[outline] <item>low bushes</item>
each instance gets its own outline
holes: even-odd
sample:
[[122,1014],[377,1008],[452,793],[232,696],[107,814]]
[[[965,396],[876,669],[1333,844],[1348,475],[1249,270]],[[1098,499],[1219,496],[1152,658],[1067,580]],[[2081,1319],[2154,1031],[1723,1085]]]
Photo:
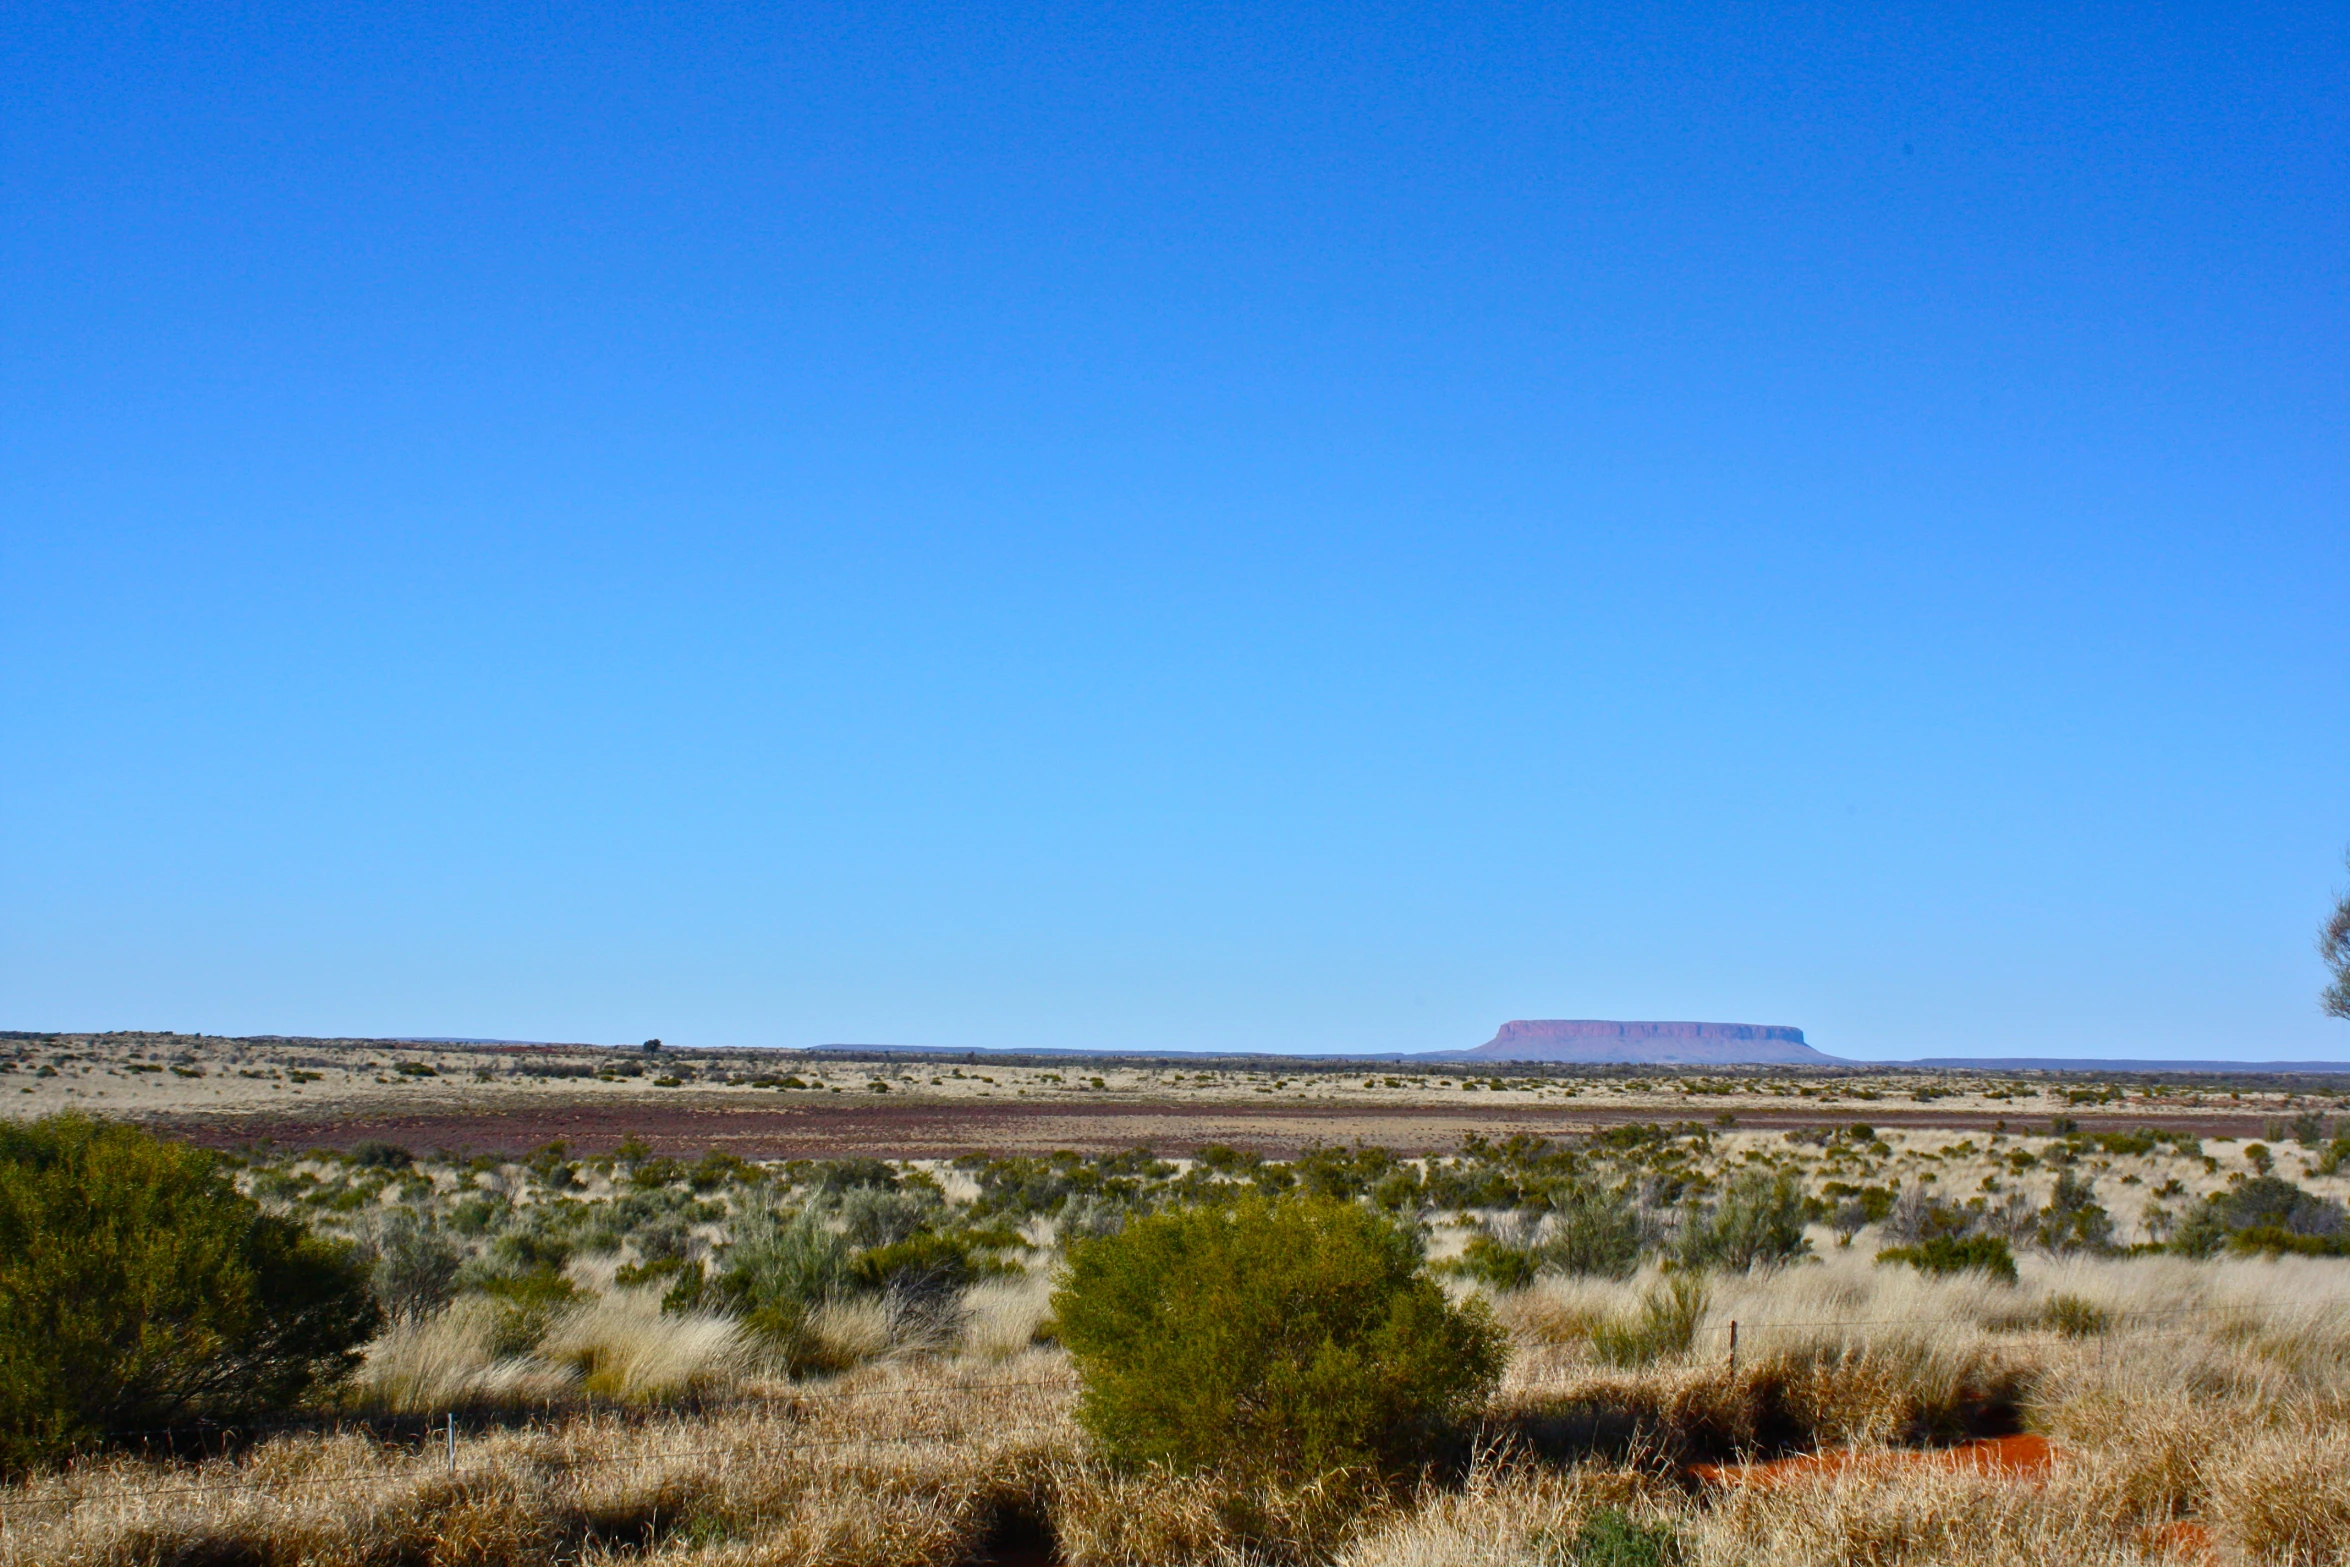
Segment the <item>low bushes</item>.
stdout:
[[360,1262],[238,1194],[216,1156],[125,1127],[69,1116],[0,1128],[0,1463],[19,1468],[121,1430],[152,1428],[199,1418],[237,1420],[281,1409],[349,1371],[382,1320]]
[[1575,1567],[1674,1567],[1686,1559],[1681,1537],[1670,1525],[1662,1522],[1641,1522],[1620,1509],[1603,1508],[1586,1518],[1567,1545],[1564,1558]]
[[1679,1259],[1685,1267],[1737,1270],[1789,1262],[1811,1253],[1804,1231],[1807,1214],[1803,1191],[1797,1182],[1784,1174],[1773,1177],[1755,1173],[1734,1180],[1716,1204],[1689,1220],[1680,1236]]
[[1663,1358],[1688,1352],[1709,1303],[1702,1279],[1686,1274],[1674,1274],[1644,1292],[1636,1312],[1628,1317],[1600,1321],[1590,1330],[1589,1343],[1594,1358],[1606,1366],[1641,1367]]
[[2261,1174],[2231,1189],[2210,1195],[2180,1226],[2171,1242],[2173,1249],[2190,1256],[2209,1256],[2224,1248],[2246,1254],[2340,1255],[2350,1250],[2350,1224],[2340,1203],[2311,1193],[2283,1179]]
[[1179,1210],[1135,1219],[1116,1234],[1081,1241],[1071,1249],[1067,1281],[1054,1297],[1057,1331],[1082,1376],[1079,1418],[1112,1462],[1296,1480],[1343,1470],[1402,1471],[1430,1456],[1445,1427],[1491,1391],[1504,1360],[1503,1337],[1480,1302],[1456,1308],[1422,1271],[1415,1244],[1383,1216],[1334,1198],[1247,1199],[1226,1205]]
[[794,1370],[816,1369],[821,1360],[809,1320],[827,1301],[851,1290],[854,1251],[815,1211],[805,1210],[787,1218],[766,1211],[749,1216],[703,1300],[741,1315],[746,1327],[770,1342]]
[[1876,1252],[1876,1262],[1906,1264],[1924,1273],[1945,1274],[1973,1271],[2013,1284],[2019,1277],[2010,1244],[2002,1237],[1977,1235],[1962,1237],[1935,1235],[1913,1245],[1889,1247]]

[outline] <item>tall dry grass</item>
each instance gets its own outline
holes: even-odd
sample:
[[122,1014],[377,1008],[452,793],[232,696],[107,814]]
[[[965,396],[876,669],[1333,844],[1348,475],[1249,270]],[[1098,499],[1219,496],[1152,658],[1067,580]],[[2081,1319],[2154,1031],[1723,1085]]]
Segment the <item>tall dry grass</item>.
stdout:
[[[1042,1518],[1066,1567],[1333,1563],[1335,1567],[1570,1567],[1583,1529],[1605,1511],[1671,1534],[1700,1567],[1964,1567],[2202,1560],[2206,1539],[2230,1563],[2350,1562],[2350,1273],[2321,1261],[2027,1260],[2016,1286],[1873,1267],[1857,1249],[1779,1273],[1709,1279],[1687,1343],[1637,1365],[1606,1365],[1591,1347],[1598,1328],[1634,1317],[1662,1280],[1548,1281],[1495,1303],[1519,1347],[1472,1464],[1401,1496],[1331,1485],[1279,1496],[1238,1492],[1209,1477],[1114,1473],[1094,1462],[1068,1414],[1075,1388],[1064,1356],[1035,1342],[1045,1311],[1043,1281],[990,1283],[964,1300],[954,1341],[893,1339],[886,1309],[844,1314],[825,1328],[863,1363],[829,1380],[787,1382],[724,1320],[660,1313],[650,1298],[618,1291],[559,1320],[533,1355],[498,1357],[489,1321],[463,1308],[393,1330],[370,1354],[360,1396],[378,1409],[489,1408],[557,1396],[607,1401],[549,1421],[463,1434],[453,1472],[443,1450],[349,1435],[284,1436],[200,1465],[110,1457],[0,1490],[0,1566],[136,1567],[650,1563],[702,1567],[938,1567],[987,1560],[1007,1519]],[[1989,1412],[2049,1433],[2061,1458],[2044,1477],[1870,1466],[1695,1490],[1673,1474],[1680,1457],[1823,1443],[1889,1446],[1956,1434]],[[2085,1306],[2091,1331],[2053,1327],[2052,1302]],[[682,1394],[705,1401],[697,1415],[659,1409]],[[1738,1366],[1726,1354],[1731,1319],[1741,1326]]]
[[464,1297],[427,1318],[395,1319],[372,1345],[347,1394],[349,1405],[359,1412],[417,1413],[511,1407],[546,1402],[568,1393],[577,1379],[573,1369],[526,1356],[504,1354],[497,1348],[501,1307],[482,1296]]
[[559,1318],[537,1348],[538,1358],[577,1370],[581,1390],[594,1397],[632,1403],[664,1401],[695,1394],[727,1391],[764,1369],[768,1359],[750,1333],[734,1317],[706,1312],[664,1313],[658,1289],[613,1290]]
[[950,1366],[884,1366],[835,1386],[732,1408],[717,1417],[573,1418],[550,1427],[463,1435],[453,1467],[437,1441],[405,1448],[354,1435],[281,1437],[236,1458],[176,1466],[117,1458],[81,1464],[0,1495],[0,1563],[10,1567],[155,1567],[201,1561],[360,1567],[383,1563],[504,1564],[525,1567],[616,1558],[737,1564],[801,1563],[859,1567],[941,1567],[972,1555],[1006,1508],[1028,1506],[1049,1471],[1073,1457],[1067,1371],[1055,1356],[1001,1362],[986,1375]]

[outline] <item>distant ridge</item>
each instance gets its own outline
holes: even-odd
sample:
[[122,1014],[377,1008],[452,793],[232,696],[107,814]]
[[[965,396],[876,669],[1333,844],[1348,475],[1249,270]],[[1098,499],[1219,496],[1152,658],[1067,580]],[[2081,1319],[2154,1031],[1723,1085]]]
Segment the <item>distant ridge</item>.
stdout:
[[1504,1023],[1490,1042],[1459,1055],[1458,1059],[1596,1064],[1629,1063],[1835,1065],[1845,1064],[1808,1046],[1799,1027],[1732,1023],[1611,1021],[1607,1020],[1516,1020]]
[[1957,1057],[1852,1064],[1954,1069],[2083,1072],[2096,1071],[2143,1073],[2327,1075],[2350,1075],[2350,1063],[2313,1061],[2142,1060],[2097,1058],[2031,1058]]

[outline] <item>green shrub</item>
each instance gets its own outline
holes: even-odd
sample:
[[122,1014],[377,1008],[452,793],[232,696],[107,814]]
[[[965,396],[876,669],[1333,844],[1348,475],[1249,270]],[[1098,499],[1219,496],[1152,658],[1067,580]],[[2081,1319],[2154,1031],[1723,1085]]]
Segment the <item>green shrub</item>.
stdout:
[[2010,1245],[2005,1238],[1986,1236],[1960,1238],[1947,1235],[1935,1235],[1916,1244],[1882,1249],[1876,1255],[1877,1263],[1904,1263],[1922,1272],[1938,1274],[1978,1271],[2011,1284],[2018,1276]]
[[558,1190],[570,1189],[578,1184],[575,1166],[570,1162],[567,1143],[555,1139],[532,1151],[524,1162],[527,1169],[543,1183]]
[[674,1254],[624,1266],[615,1271],[614,1285],[624,1288],[658,1286],[663,1288],[662,1308],[665,1313],[680,1314],[699,1309],[704,1303],[709,1281],[705,1265],[700,1260]]
[[933,1299],[957,1294],[982,1276],[1008,1271],[993,1261],[975,1256],[972,1247],[961,1237],[923,1231],[885,1245],[868,1248],[854,1255],[849,1271],[851,1279],[863,1289]]
[[1564,1273],[1625,1278],[1636,1270],[1646,1238],[1640,1213],[1632,1203],[1592,1187],[1575,1187],[1554,1196],[1553,1230],[1538,1249],[1541,1266]]
[[410,1211],[397,1211],[383,1222],[372,1245],[371,1286],[380,1305],[393,1317],[419,1318],[439,1308],[450,1299],[462,1259],[456,1248],[440,1236],[431,1225]]
[[561,1313],[588,1297],[576,1286],[554,1269],[540,1268],[518,1273],[481,1278],[475,1287],[501,1307],[492,1337],[493,1350],[502,1355],[524,1354],[538,1344]]
[[2350,1254],[2350,1235],[2304,1235],[2276,1225],[2261,1225],[2238,1231],[2229,1239],[2229,1250],[2240,1254],[2261,1255],[2295,1254],[2310,1256],[2338,1256]]
[[943,1215],[944,1202],[934,1190],[887,1190],[876,1188],[851,1188],[819,1204],[827,1215],[838,1220],[847,1243],[859,1249],[891,1246],[922,1234]]
[[2112,1224],[2106,1210],[2095,1201],[2093,1185],[2068,1169],[2060,1174],[2053,1188],[2049,1204],[2041,1210],[2038,1225],[2039,1244],[2056,1253],[2111,1251]]
[[1562,1555],[1567,1567],[1675,1567],[1687,1558],[1682,1542],[1670,1526],[1662,1522],[1642,1525],[1617,1508],[1602,1508],[1584,1520]]
[[735,1312],[776,1350],[794,1372],[815,1368],[814,1345],[807,1330],[810,1314],[827,1300],[853,1292],[858,1287],[851,1271],[853,1249],[813,1212],[804,1211],[785,1219],[768,1210],[753,1210],[738,1227],[738,1237],[700,1297],[701,1302]]
[[1805,1236],[1806,1206],[1800,1186],[1789,1175],[1767,1176],[1756,1172],[1736,1179],[1711,1210],[1692,1220],[1683,1231],[1678,1250],[1684,1267],[1740,1270],[1792,1261],[1807,1254],[1811,1248]]
[[2093,1337],[2105,1333],[2110,1325],[2109,1314],[2081,1297],[2070,1294],[2059,1294],[2048,1298],[2042,1309],[2042,1319],[2046,1326],[2066,1337]]
[[2350,1239],[2344,1232],[2350,1225],[2341,1204],[2273,1176],[2259,1176],[2214,1194],[2188,1216],[2172,1240],[2172,1248],[2193,1256],[2209,1256],[2225,1247],[2242,1252],[2262,1253],[2297,1252],[2314,1255],[2339,1255]]
[[1307,1195],[1272,1201],[1250,1195],[1232,1204],[1181,1209],[1135,1219],[1117,1233],[1076,1242],[1054,1304],[1057,1331],[1083,1378],[1079,1418],[1113,1461],[1270,1479],[1306,1479],[1347,1469],[1395,1472],[1427,1457],[1447,1426],[1488,1394],[1504,1362],[1504,1337],[1479,1303],[1456,1309],[1422,1271],[1416,1243],[1377,1212],[1344,1201]]
[[285,1408],[350,1370],[381,1321],[360,1262],[238,1193],[215,1156],[123,1126],[62,1116],[0,1129],[0,1463],[19,1469],[115,1432],[203,1419],[246,1420]]
[[1498,1290],[1511,1291],[1525,1288],[1533,1282],[1538,1272],[1538,1259],[1531,1250],[1506,1243],[1489,1234],[1481,1232],[1470,1237],[1463,1255],[1438,1267],[1440,1271],[1474,1279]]
[[1686,1353],[1694,1342],[1696,1330],[1709,1302],[1702,1280],[1690,1274],[1675,1274],[1645,1292],[1638,1313],[1629,1319],[1603,1323],[1592,1331],[1589,1341],[1594,1356],[1604,1364],[1622,1367],[1639,1367],[1669,1355]]

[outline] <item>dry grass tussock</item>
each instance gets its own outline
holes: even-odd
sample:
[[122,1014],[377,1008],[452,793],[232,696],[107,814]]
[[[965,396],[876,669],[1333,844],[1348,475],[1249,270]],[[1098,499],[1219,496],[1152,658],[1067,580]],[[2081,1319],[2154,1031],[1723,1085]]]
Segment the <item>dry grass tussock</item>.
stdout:
[[1482,1454],[1459,1487],[1426,1487],[1412,1504],[1365,1522],[1337,1554],[1334,1567],[1504,1567],[1558,1563],[1596,1513],[1605,1510],[1680,1533],[1690,1520],[1688,1498],[1653,1472],[1585,1466],[1563,1470],[1539,1465],[1516,1454]]
[[[1497,1312],[1524,1346],[1501,1395],[1503,1412],[1570,1423],[1579,1408],[1593,1427],[1640,1428],[1678,1449],[1724,1452],[1742,1448],[1942,1441],[2018,1417],[2076,1446],[2127,1439],[2148,1408],[2228,1408],[2231,1420],[2341,1422],[2350,1415],[2350,1271],[2329,1260],[2025,1259],[2021,1281],[2010,1286],[1975,1273],[1937,1276],[1873,1263],[1864,1251],[1830,1251],[1818,1264],[1712,1279],[1680,1296],[1677,1320],[1669,1280],[1651,1271],[1628,1280],[1553,1279],[1496,1301]],[[1735,1370],[1729,1356],[1730,1323],[1740,1326]]]
[[938,1567],[970,1557],[1006,1507],[1026,1504],[1052,1467],[1072,1458],[1067,1377],[1055,1357],[1005,1361],[982,1376],[966,1368],[888,1366],[815,1392],[731,1408],[718,1418],[575,1418],[547,1428],[461,1437],[453,1469],[438,1444],[402,1449],[354,1435],[278,1438],[236,1459],[169,1467],[120,1458],[83,1464],[8,1492],[0,1555],[4,1567],[154,1567],[204,1561],[339,1567],[618,1561]]
[[1701,1567],[1823,1567],[1827,1564],[1867,1563],[1872,1567],[2085,1567],[2166,1559],[2163,1547],[2132,1529],[2116,1527],[2112,1485],[2104,1475],[2066,1470],[2044,1481],[2023,1484],[2003,1476],[1944,1470],[1897,1472],[1846,1470],[1801,1484],[1738,1486],[1689,1519],[1690,1558]]
[[1050,1311],[1051,1279],[1042,1273],[986,1281],[966,1292],[962,1325],[963,1353],[983,1359],[1005,1359],[1025,1352],[1037,1344]]
[[[373,1343],[344,1400],[354,1412],[423,1415],[542,1407],[562,1400],[650,1405],[758,1390],[784,1374],[775,1346],[764,1344],[734,1317],[708,1312],[664,1313],[659,1289],[612,1289],[560,1314],[527,1351],[504,1350],[505,1308],[481,1296],[462,1297],[432,1316],[396,1321]],[[803,1331],[812,1342],[806,1356],[820,1365],[852,1369],[907,1348],[908,1334],[883,1300],[864,1298],[827,1303],[813,1312]],[[1035,1325],[1029,1321],[1018,1344],[1007,1340],[1016,1302],[972,1313],[972,1322],[999,1324],[990,1345],[1000,1347],[999,1359],[1026,1347]]]
[[540,1358],[578,1370],[581,1391],[595,1397],[628,1402],[648,1402],[731,1388],[762,1368],[765,1358],[741,1322],[729,1316],[699,1312],[664,1314],[658,1289],[615,1290],[569,1312],[556,1323],[537,1348]]
[[500,1310],[493,1301],[478,1296],[461,1299],[432,1317],[395,1320],[371,1346],[348,1395],[353,1408],[365,1412],[403,1413],[512,1407],[545,1402],[568,1393],[576,1379],[574,1370],[528,1356],[502,1354],[498,1347]]
[[[1044,1518],[1065,1566],[1569,1567],[1595,1559],[1594,1527],[1666,1542],[1692,1567],[1958,1567],[2202,1560],[2198,1524],[2228,1563],[2350,1562],[2350,1270],[2321,1261],[2027,1260],[2016,1286],[1871,1266],[1864,1255],[1831,1251],[1822,1262],[1670,1295],[1667,1280],[1549,1281],[1495,1302],[1519,1349],[1469,1471],[1396,1496],[1339,1481],[1286,1494],[1242,1493],[1209,1478],[1111,1473],[1092,1460],[1069,1415],[1075,1388],[1064,1356],[1034,1343],[1045,1310],[1043,1281],[995,1281],[967,1297],[953,1338],[910,1348],[878,1307],[825,1322],[819,1330],[879,1356],[832,1380],[789,1383],[725,1320],[660,1313],[650,1297],[617,1291],[558,1320],[531,1355],[499,1356],[495,1319],[473,1306],[395,1329],[372,1352],[361,1396],[378,1409],[476,1408],[563,1395],[575,1412],[548,1423],[462,1435],[454,1473],[443,1451],[343,1435],[286,1436],[202,1465],[102,1458],[0,1492],[0,1567],[106,1567],[655,1564],[702,1567],[949,1567],[985,1559],[1006,1517]],[[1930,1440],[1997,1417],[2019,1418],[2059,1444],[2058,1467],[2037,1479],[1945,1468],[1861,1467],[1697,1491],[1673,1477],[1672,1461],[1699,1453]],[[1642,1318],[1665,1289],[1658,1342],[1603,1358],[1599,1329]],[[678,1393],[699,1395],[703,1414],[649,1412]],[[1738,1367],[1725,1354],[1730,1319],[1742,1323]]]

